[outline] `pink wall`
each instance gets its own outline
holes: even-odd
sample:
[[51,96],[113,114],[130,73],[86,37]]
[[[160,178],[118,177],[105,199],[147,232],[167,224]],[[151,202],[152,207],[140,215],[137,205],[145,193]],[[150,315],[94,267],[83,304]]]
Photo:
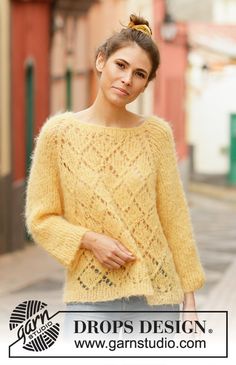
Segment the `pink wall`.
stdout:
[[26,3],[20,2],[12,2],[11,11],[11,57],[12,61],[11,70],[11,102],[12,124],[13,167],[13,181],[22,180],[25,178],[25,149],[26,145],[25,130],[25,69],[27,64],[27,60],[32,59],[35,69],[35,134],[37,134],[40,126],[49,112],[49,27],[50,21],[49,14],[49,1],[44,3],[36,2],[30,2]]
[[185,159],[188,153],[187,149],[185,133],[185,77],[187,66],[187,29],[185,24],[177,23],[178,31],[177,36],[174,41],[168,43],[163,41],[160,32],[160,27],[164,17],[164,13],[165,9],[163,0],[156,0],[154,3],[154,11],[155,37],[158,43],[161,55],[161,64],[155,84],[154,99],[154,112],[165,119],[170,122],[173,127],[178,154],[181,159]]

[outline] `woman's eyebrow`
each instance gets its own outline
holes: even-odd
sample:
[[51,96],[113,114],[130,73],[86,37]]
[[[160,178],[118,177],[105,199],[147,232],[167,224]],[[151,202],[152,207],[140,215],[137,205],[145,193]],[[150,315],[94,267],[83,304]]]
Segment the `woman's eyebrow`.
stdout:
[[[137,68],[137,70],[144,72],[146,74],[148,74],[148,72],[141,68]],[[118,59],[122,61],[129,66],[130,65],[127,61],[123,59]]]

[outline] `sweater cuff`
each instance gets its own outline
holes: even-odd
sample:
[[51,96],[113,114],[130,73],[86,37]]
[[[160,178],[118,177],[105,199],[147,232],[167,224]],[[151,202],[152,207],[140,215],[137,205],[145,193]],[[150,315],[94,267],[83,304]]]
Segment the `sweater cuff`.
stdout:
[[68,268],[72,266],[76,260],[78,252],[80,248],[81,242],[83,235],[87,232],[92,230],[84,227],[79,226],[74,228],[73,229],[70,233],[65,240],[63,247],[63,251],[60,245],[55,245],[54,249],[52,251],[53,256],[58,259],[61,264]]
[[183,291],[184,293],[193,292],[202,287],[203,287],[206,281],[205,275],[203,271],[197,273],[193,273],[189,272],[188,276],[184,277],[181,278],[181,282]]

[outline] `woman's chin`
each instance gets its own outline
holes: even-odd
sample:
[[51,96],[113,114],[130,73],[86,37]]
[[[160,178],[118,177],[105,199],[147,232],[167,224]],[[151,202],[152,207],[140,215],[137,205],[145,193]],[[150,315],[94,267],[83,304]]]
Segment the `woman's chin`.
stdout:
[[108,101],[114,105],[119,106],[121,107],[126,105],[134,101],[138,96],[136,96],[132,98],[131,99],[129,95],[129,98],[122,99],[122,98],[117,97],[113,95],[109,95],[107,98]]
[[130,102],[126,100],[122,100],[117,98],[110,98],[112,97],[108,98],[108,100],[111,104],[115,106],[120,107],[124,106]]

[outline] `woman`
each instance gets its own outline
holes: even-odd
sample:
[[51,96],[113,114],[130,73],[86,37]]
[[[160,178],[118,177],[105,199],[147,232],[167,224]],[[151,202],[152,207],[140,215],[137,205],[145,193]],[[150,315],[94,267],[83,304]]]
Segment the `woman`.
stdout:
[[[64,300],[68,305],[67,309],[80,310],[126,310],[173,311],[172,317],[177,319],[181,302],[185,311],[195,311],[194,291],[204,284],[205,279],[194,239],[189,212],[178,169],[174,140],[171,127],[166,121],[155,116],[144,117],[128,111],[125,107],[140,95],[155,77],[160,61],[158,48],[152,39],[149,23],[143,18],[131,14],[128,26],[112,36],[96,51],[96,69],[99,76],[99,90],[95,101],[90,107],[80,112],[66,112],[50,117],[44,125],[38,137],[30,172],[26,194],[26,225],[34,240],[41,245],[67,268],[66,284],[64,290]],[[196,314],[185,312],[182,319],[197,319]],[[109,318],[105,313],[98,318]],[[132,314],[126,314],[126,318],[130,318]],[[133,313],[134,318],[141,315]]]

